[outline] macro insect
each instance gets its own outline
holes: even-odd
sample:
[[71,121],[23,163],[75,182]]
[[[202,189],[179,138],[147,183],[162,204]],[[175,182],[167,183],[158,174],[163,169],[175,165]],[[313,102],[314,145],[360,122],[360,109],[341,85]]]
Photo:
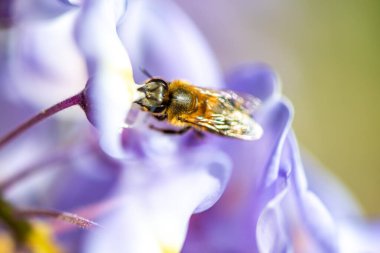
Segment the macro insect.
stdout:
[[140,105],[142,110],[148,112],[159,120],[165,120],[172,125],[181,128],[177,130],[171,129],[161,129],[151,125],[150,128],[169,134],[181,134],[192,128],[198,131],[207,131],[215,134],[247,140],[256,140],[260,138],[263,132],[261,126],[253,119],[251,115],[254,110],[259,104],[259,100],[252,96],[248,96],[243,97],[231,91],[206,89],[194,86],[182,80],[176,80],[169,82],[159,78],[155,78],[151,77],[138,90],[144,94],[143,98],[134,102]]

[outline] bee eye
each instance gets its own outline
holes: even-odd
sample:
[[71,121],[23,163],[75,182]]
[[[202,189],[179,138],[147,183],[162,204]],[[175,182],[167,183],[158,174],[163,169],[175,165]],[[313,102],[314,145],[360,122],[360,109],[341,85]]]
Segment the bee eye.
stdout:
[[164,80],[160,79],[150,79],[150,80],[146,82],[143,86],[138,89],[139,91],[144,93],[145,97],[139,101],[137,103],[144,107],[147,111],[149,111],[153,113],[162,113],[164,112],[166,107],[165,102],[165,97],[167,100],[168,94],[167,95],[168,89],[168,85]]
[[155,90],[155,89],[159,88],[163,87],[161,88],[167,89],[168,87],[168,83],[162,79],[157,78],[153,78],[149,80],[146,83],[147,89]]
[[153,91],[157,89],[158,87],[159,86],[154,83],[147,85],[147,90],[149,91]]

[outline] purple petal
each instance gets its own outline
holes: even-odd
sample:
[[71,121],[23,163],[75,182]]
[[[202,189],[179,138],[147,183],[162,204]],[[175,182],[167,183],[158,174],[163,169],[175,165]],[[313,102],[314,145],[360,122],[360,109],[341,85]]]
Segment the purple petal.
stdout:
[[334,219],[350,219],[360,217],[362,216],[362,211],[359,205],[350,193],[348,189],[331,173],[327,170],[309,154],[304,151],[301,153],[306,175],[308,180],[309,189],[314,192],[323,202],[329,210]]
[[66,3],[64,4],[60,1],[38,0],[32,0],[28,1],[14,1],[13,8],[13,15],[15,20],[19,22],[21,21],[23,22],[28,21],[26,22],[35,21],[49,21],[62,15],[72,10],[73,10],[73,6]]
[[289,146],[291,150],[292,158],[292,165],[293,169],[292,178],[294,180],[294,184],[296,203],[298,205],[298,209],[305,225],[311,234],[313,238],[315,238],[322,249],[327,252],[337,252],[338,247],[337,242],[337,230],[336,225],[331,215],[319,198],[312,192],[308,190],[307,182],[301,161],[296,141],[293,135],[289,135]]
[[[222,84],[221,76],[214,58],[209,47],[204,39],[192,22],[180,8],[172,1],[135,1],[130,3],[129,7],[129,13],[126,17],[125,23],[119,29],[119,33],[129,50],[134,69],[145,68],[154,76],[160,76],[167,80],[180,79],[186,79],[199,86],[212,87],[220,87]],[[135,72],[136,79],[140,82],[146,79],[139,71]]]
[[226,77],[227,88],[231,89],[238,92],[251,94],[259,98],[263,102],[280,93],[280,86],[278,78],[275,72],[268,66],[264,64],[260,63],[251,63],[238,67],[233,71]]
[[278,101],[272,105],[264,106],[258,113],[257,119],[264,129],[264,133],[262,138],[255,142],[246,142],[235,140],[225,140],[224,150],[230,155],[233,160],[235,171],[231,185],[239,188],[239,192],[255,192],[259,190],[259,187],[269,187],[278,177],[280,170],[280,159],[282,154],[283,144],[290,127],[292,116],[292,111],[287,103]]
[[100,152],[91,152],[91,153],[81,151],[71,154],[77,158],[68,165],[66,161],[62,161],[65,163],[58,165],[63,167],[52,182],[51,190],[44,200],[45,204],[58,210],[74,210],[84,206],[98,202],[108,196],[117,187],[121,173],[122,173],[121,166],[116,163],[104,158]]
[[[122,179],[124,183],[120,185],[120,193],[123,198],[123,208],[116,212],[104,217],[99,223],[105,228],[91,232],[85,247],[86,252],[102,252],[106,249],[116,249],[128,252],[158,252],[168,249],[179,251],[184,240],[190,215],[195,211],[201,211],[213,204],[219,197],[229,177],[230,165],[224,154],[212,147],[205,146],[188,154],[184,154],[178,159],[161,155],[147,160],[133,163],[133,167],[128,169]],[[116,233],[116,237],[107,235],[112,235]]]
[[0,6],[0,28],[5,28],[10,27],[13,23],[13,5],[14,5],[13,1],[9,0],[6,0],[2,2]]
[[[253,252],[257,247],[255,237],[255,226],[257,217],[266,201],[276,195],[278,190],[281,190],[283,183],[279,182],[278,187],[271,187],[276,181],[277,176],[286,177],[289,172],[283,172],[279,168],[283,142],[289,129],[292,116],[292,112],[288,104],[280,100],[272,100],[272,103],[264,104],[259,114],[258,120],[264,128],[264,135],[259,141],[253,142],[247,142],[236,140],[225,139],[221,141],[224,150],[231,157],[234,168],[231,180],[223,196],[214,207],[204,213],[196,215],[191,225],[187,244],[185,244],[185,252],[192,252],[191,249],[206,249],[210,252],[228,252],[232,251],[243,252]],[[269,185],[268,191],[274,190],[266,194],[264,199],[259,196],[267,190],[260,188],[266,185],[261,183],[266,181]]]
[[79,6],[84,3],[82,2],[85,0],[58,0],[65,4],[72,6]]
[[340,252],[354,253],[369,252],[380,252],[380,240],[379,242],[380,234],[380,225],[377,220],[377,223],[373,222],[372,223],[360,221],[351,220],[351,222],[347,223],[340,224],[339,231],[339,238]]
[[121,134],[125,119],[131,107],[133,102],[137,97],[137,87],[134,82],[132,69],[127,52],[121,42],[116,31],[116,25],[123,13],[119,7],[125,3],[125,1],[117,1],[98,0],[94,1],[86,1],[79,15],[76,27],[76,34],[77,42],[79,47],[86,57],[88,72],[91,78],[87,84],[86,92],[87,104],[91,111],[87,111],[90,118],[99,131],[101,147],[109,154],[114,157],[121,158],[125,156],[121,140]]
[[9,80],[2,85],[9,86],[13,93],[13,96],[25,102],[30,102],[43,110],[47,107],[79,92],[83,88],[87,78],[84,61],[77,48],[72,34],[73,26],[76,16],[76,12],[71,12],[62,17],[46,21],[27,21],[16,24],[9,33],[7,60],[7,66],[6,70],[9,76]]
[[269,202],[262,212],[259,218],[257,223],[256,234],[257,245],[259,252],[263,253],[280,252],[288,252],[291,247],[291,242],[286,230],[284,224],[286,217],[282,210],[280,205],[287,191],[285,189],[280,193],[273,199]]

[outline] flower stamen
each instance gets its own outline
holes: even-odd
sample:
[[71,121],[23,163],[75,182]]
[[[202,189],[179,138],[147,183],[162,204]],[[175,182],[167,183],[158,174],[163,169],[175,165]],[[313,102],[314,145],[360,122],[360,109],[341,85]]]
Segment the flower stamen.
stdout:
[[52,218],[67,222],[76,226],[83,229],[88,229],[92,227],[99,227],[99,224],[80,216],[73,213],[63,212],[50,210],[38,209],[27,209],[29,210],[24,210],[18,211],[18,213],[21,217],[25,217],[29,218],[33,217],[46,218]]

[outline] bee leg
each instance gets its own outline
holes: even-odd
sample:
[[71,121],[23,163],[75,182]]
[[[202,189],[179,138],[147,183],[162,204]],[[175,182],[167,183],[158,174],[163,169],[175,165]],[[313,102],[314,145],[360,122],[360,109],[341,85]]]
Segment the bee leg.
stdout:
[[164,129],[158,128],[153,125],[149,125],[150,128],[157,131],[167,134],[179,134],[177,135],[183,134],[189,130],[192,128],[190,127],[185,127],[181,129],[177,130],[171,129]]
[[167,116],[165,115],[157,115],[153,116],[158,120],[161,121],[165,121],[163,120],[167,119]]
[[194,130],[196,137],[201,138],[199,139],[203,139],[205,136],[206,135],[202,132],[198,130]]

